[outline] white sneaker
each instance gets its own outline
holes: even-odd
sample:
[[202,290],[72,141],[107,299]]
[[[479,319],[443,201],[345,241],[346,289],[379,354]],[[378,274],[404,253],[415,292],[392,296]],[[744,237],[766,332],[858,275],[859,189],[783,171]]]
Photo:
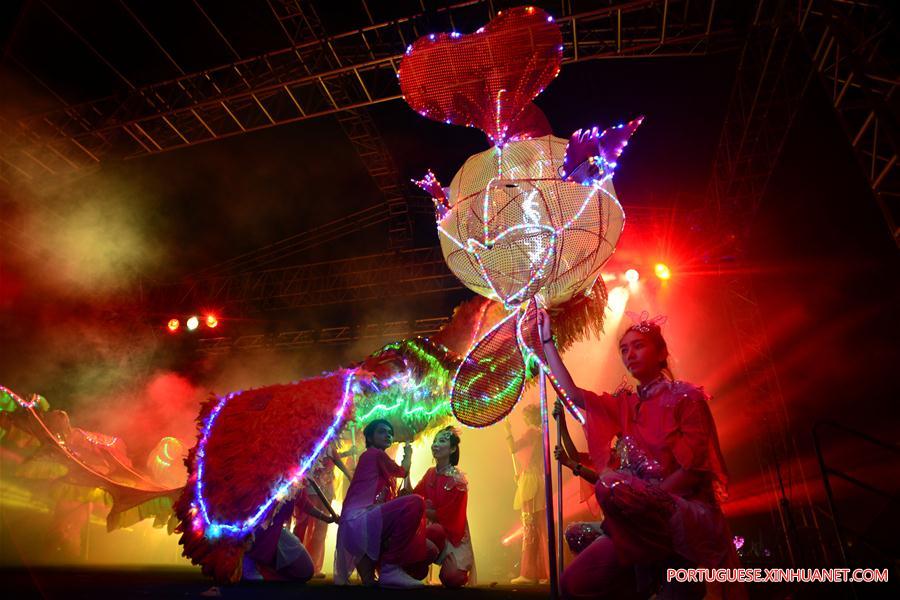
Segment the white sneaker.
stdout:
[[397,565],[385,564],[380,570],[378,581],[378,585],[381,587],[396,589],[409,589],[420,588],[426,586],[423,582],[413,578]]

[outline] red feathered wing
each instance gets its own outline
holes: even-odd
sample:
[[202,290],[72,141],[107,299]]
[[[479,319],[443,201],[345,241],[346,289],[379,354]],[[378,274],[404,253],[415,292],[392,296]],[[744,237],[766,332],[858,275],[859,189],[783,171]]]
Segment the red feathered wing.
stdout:
[[[203,572],[223,581],[237,581],[241,575],[240,565],[244,546],[256,526],[265,526],[265,522],[298,488],[292,487],[288,494],[275,498],[275,493],[293,478],[304,475],[303,467],[310,467],[323,448],[322,438],[335,434],[352,414],[347,371],[335,374],[285,385],[268,386],[209,400],[205,405],[198,420],[200,435],[188,458],[189,479],[184,493],[176,504],[185,555],[202,566]],[[253,519],[268,502],[270,507],[257,522]],[[228,530],[231,525],[248,526],[245,530]]]

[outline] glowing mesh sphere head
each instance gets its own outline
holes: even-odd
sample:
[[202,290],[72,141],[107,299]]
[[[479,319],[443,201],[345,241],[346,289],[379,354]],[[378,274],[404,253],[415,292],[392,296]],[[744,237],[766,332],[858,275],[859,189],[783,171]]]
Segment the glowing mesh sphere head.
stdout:
[[449,188],[451,209],[439,223],[441,247],[449,268],[467,287],[484,296],[515,306],[537,294],[550,306],[562,303],[579,293],[589,291],[600,274],[600,269],[612,254],[624,223],[624,213],[616,198],[611,178],[591,186],[560,180],[559,173],[568,140],[549,135],[534,139],[510,142],[470,157],[455,176]]

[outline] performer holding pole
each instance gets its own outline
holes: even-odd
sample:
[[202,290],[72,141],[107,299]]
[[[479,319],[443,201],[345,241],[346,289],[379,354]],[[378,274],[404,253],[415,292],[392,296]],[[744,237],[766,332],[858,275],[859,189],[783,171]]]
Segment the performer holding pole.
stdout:
[[[707,394],[699,387],[672,378],[668,368],[668,350],[660,328],[666,318],[649,319],[647,314],[631,315],[635,322],[619,340],[619,349],[626,368],[639,383],[636,393],[624,387],[614,394],[599,394],[577,387],[552,342],[549,315],[540,310],[538,320],[546,357],[557,386],[578,406],[586,411],[586,432],[593,466],[574,461],[563,447],[556,450],[558,461],[578,475],[596,484],[595,493],[604,514],[601,534],[574,559],[561,578],[561,591],[564,598],[590,598],[615,597],[634,592],[653,592],[660,584],[659,597],[672,597],[696,591],[681,589],[676,582],[652,581],[654,571],[670,566],[712,568],[737,568],[739,564],[730,532],[720,507],[727,477]],[[707,586],[707,595],[729,598],[746,598],[746,591],[738,584],[725,584],[717,589]],[[632,577],[636,570],[650,571],[650,577],[636,583]],[[612,453],[610,441],[616,441]]]

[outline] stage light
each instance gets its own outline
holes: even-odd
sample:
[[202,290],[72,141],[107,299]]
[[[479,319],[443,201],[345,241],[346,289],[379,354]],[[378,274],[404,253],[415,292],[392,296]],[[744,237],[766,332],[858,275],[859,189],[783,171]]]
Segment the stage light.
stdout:
[[624,313],[629,296],[629,290],[621,286],[620,287],[616,287],[609,291],[607,304],[609,309],[613,315],[620,315]]
[[186,322],[186,326],[189,331],[195,331],[199,326],[199,319],[195,316],[191,316]]
[[671,272],[668,266],[663,263],[657,263],[654,269],[657,277],[662,280],[667,280],[671,278]]
[[218,323],[218,322],[217,318],[213,315],[212,316],[211,314],[206,316],[205,322],[207,327],[209,328],[213,328],[217,327]]
[[628,269],[625,273],[625,279],[630,283],[636,283],[639,279],[639,272],[635,269]]
[[524,527],[520,527],[513,532],[502,539],[501,542],[502,545],[507,546],[513,541],[518,538],[524,534]]
[[173,333],[177,331],[180,327],[180,320],[173,318],[168,321],[167,326],[168,330]]

